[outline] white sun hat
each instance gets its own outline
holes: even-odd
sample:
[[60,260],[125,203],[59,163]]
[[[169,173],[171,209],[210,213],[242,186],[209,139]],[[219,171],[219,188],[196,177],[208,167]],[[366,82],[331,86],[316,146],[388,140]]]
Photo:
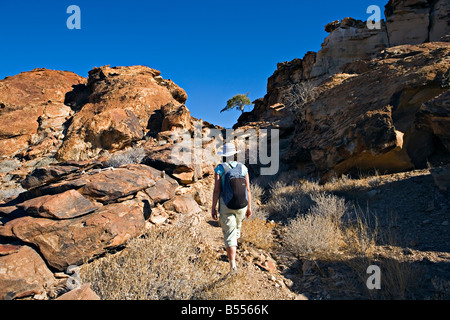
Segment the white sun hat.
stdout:
[[228,157],[236,154],[240,152],[238,151],[237,151],[235,146],[234,143],[227,143],[223,146],[222,151],[218,151],[217,153],[219,156]]

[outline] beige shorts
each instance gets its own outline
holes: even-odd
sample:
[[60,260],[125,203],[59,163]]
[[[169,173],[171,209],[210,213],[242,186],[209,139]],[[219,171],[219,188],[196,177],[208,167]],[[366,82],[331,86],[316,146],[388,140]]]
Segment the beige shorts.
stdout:
[[246,214],[247,207],[242,209],[234,210],[227,207],[223,201],[222,197],[220,197],[219,208],[219,219],[223,234],[224,238],[224,242],[226,247],[230,247],[237,246],[237,239],[239,239],[241,232],[241,226]]

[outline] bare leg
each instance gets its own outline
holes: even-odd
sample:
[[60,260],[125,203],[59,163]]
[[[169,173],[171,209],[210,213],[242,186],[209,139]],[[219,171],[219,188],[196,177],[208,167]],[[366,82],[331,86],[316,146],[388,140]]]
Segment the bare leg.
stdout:
[[235,246],[231,246],[226,248],[228,258],[230,265],[231,269],[232,268],[236,267],[236,261],[235,263],[236,257],[236,248]]

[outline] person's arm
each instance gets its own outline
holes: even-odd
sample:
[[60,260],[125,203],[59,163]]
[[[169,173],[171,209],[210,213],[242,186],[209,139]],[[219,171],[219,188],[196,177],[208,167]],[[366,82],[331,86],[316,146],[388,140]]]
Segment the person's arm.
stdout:
[[246,215],[247,219],[248,218],[252,215],[251,201],[252,201],[251,195],[250,184],[249,178],[249,174],[247,171],[246,178],[246,183],[248,199],[248,205]]
[[218,201],[220,196],[221,186],[221,179],[219,175],[220,174],[215,173],[215,184],[213,193],[212,210],[212,218],[215,220],[217,220],[218,215],[217,213],[217,209],[216,209]]

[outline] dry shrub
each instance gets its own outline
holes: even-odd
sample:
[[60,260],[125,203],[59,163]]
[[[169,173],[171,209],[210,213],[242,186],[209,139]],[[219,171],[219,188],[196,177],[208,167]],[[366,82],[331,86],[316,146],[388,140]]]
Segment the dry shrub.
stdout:
[[82,267],[82,282],[90,282],[93,289],[103,300],[129,300],[192,299],[197,297],[215,278],[216,255],[210,248],[203,245],[199,238],[194,237],[187,226],[175,226],[168,229],[154,227],[144,236],[131,240],[122,252],[99,259]]
[[0,190],[0,201],[8,200],[9,199],[17,196],[27,190],[23,189],[20,185],[18,186],[14,186],[8,189],[2,190]]
[[306,185],[298,183],[287,185],[283,182],[279,181],[270,185],[270,198],[265,204],[264,208],[271,219],[278,220],[285,222],[289,219],[295,217],[308,209],[312,203],[311,196],[315,192],[307,189]]
[[291,222],[288,227],[284,239],[285,245],[297,256],[308,256],[328,253],[335,250],[335,243],[336,241],[334,224],[330,220],[323,216],[319,215],[313,215],[309,214],[304,216],[300,216],[292,221]]
[[297,110],[299,110],[305,105],[312,102],[318,98],[322,90],[312,81],[302,81],[292,86],[287,90],[285,91],[283,96],[285,104],[290,108]]
[[119,152],[112,154],[105,164],[106,166],[118,168],[119,167],[128,164],[137,164],[141,163],[141,162],[145,156],[145,149],[141,147],[137,148],[131,148],[127,150]]
[[346,214],[348,210],[348,206],[343,198],[340,198],[334,195],[323,193],[319,193],[312,195],[312,199],[316,204],[310,208],[310,214],[317,215],[321,215],[329,219],[339,228],[341,227],[341,223],[342,217]]
[[252,203],[251,205],[253,210],[258,210],[261,205],[261,199],[264,192],[263,188],[261,187],[257,184],[251,183],[250,186],[250,188]]
[[273,231],[275,224],[274,222],[268,222],[265,220],[255,217],[256,218],[245,219],[242,224],[242,232],[241,239],[252,244],[258,248],[266,250],[271,248],[274,244]]
[[343,237],[341,227],[341,218],[346,212],[347,206],[344,200],[332,195],[321,193],[311,197],[317,203],[309,209],[308,213],[299,216],[291,221],[287,227],[283,240],[288,249],[298,256],[305,256],[311,258],[325,257],[336,252],[342,245]]
[[328,182],[321,186],[322,190],[326,192],[339,194],[342,195],[347,195],[360,194],[363,189],[368,191],[378,187],[381,185],[381,177],[376,173],[372,176],[366,175],[359,179],[354,179],[347,175],[343,175],[339,178],[333,178]]

